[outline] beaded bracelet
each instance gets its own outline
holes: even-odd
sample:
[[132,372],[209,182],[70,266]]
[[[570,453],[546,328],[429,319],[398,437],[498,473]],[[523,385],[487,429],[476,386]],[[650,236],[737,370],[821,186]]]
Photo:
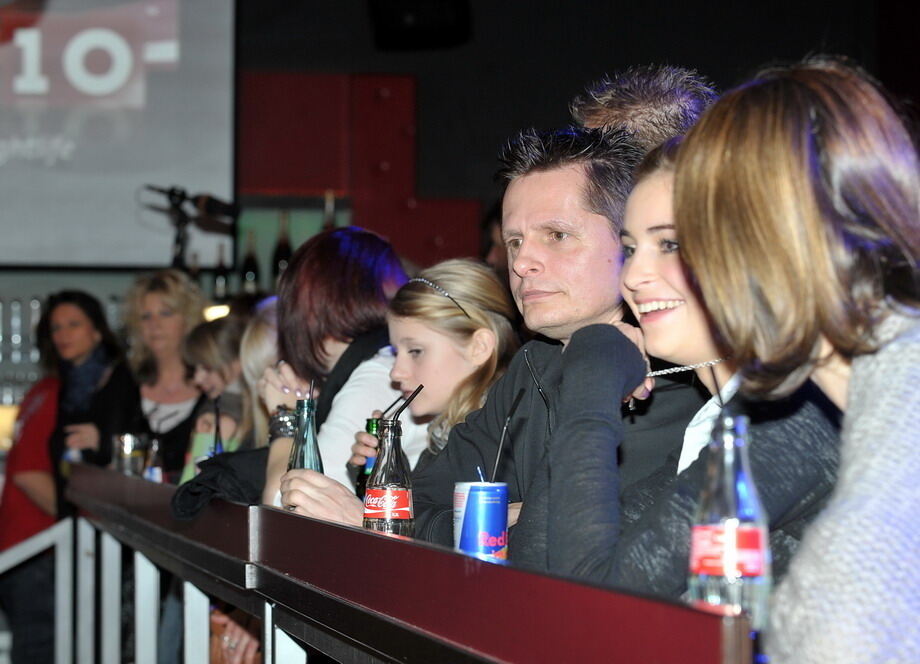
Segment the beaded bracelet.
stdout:
[[296,413],[283,405],[277,407],[274,412],[270,415],[269,422],[269,436],[270,440],[274,440],[278,438],[289,438],[293,437],[296,424]]

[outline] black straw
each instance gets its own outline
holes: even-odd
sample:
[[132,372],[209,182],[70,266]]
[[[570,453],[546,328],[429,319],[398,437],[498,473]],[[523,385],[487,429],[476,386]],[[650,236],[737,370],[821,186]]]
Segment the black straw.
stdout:
[[381,419],[384,419],[389,411],[399,403],[399,401],[403,399],[403,395],[399,395],[385,410],[383,410],[381,415]]
[[503,426],[490,481],[494,483],[496,478],[499,464],[504,443],[511,420],[524,394],[524,389],[520,389],[512,404]]
[[421,383],[408,398],[404,402],[396,411],[391,419],[398,420],[400,416],[403,411],[412,401],[419,393],[424,387]]

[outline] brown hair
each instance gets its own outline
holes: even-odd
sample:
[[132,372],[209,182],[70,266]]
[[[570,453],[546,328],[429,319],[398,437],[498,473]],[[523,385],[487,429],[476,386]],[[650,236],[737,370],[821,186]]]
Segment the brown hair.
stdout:
[[750,393],[771,397],[786,395],[803,382],[822,360],[822,338],[846,359],[876,350],[875,329],[896,303],[911,304],[917,302],[920,234],[918,219],[918,157],[908,131],[878,85],[862,72],[835,60],[820,57],[789,68],[767,69],[752,81],[724,95],[688,134],[678,156],[675,186],[675,212],[682,255],[695,272],[709,310],[743,376],[743,388]]
[[488,389],[504,372],[519,343],[513,324],[516,310],[509,293],[491,269],[479,262],[467,259],[454,259],[440,263],[421,272],[418,276],[448,293],[450,297],[423,281],[410,281],[398,291],[390,305],[390,314],[399,317],[412,318],[464,344],[468,343],[476,331],[485,328],[495,335],[495,348],[490,359],[455,387],[445,412],[438,415],[437,422],[449,428],[465,419],[466,415],[480,407]]
[[650,65],[630,68],[603,78],[588,88],[584,94],[574,99],[570,105],[570,110],[576,122],[585,127],[622,129],[628,132],[642,149],[648,150],[675,136],[685,133],[717,97],[713,85],[694,70],[671,66]]
[[305,380],[322,379],[328,372],[324,345],[327,338],[347,342],[364,333],[384,325],[388,299],[407,278],[396,254],[389,242],[369,231],[355,227],[346,227],[323,232],[313,237],[296,251],[280,280],[278,306],[279,355]]
[[140,338],[140,319],[144,298],[149,294],[157,294],[161,296],[165,304],[180,314],[183,318],[186,332],[202,321],[204,300],[198,287],[181,271],[174,269],[167,269],[139,277],[127,294],[126,299],[125,321],[128,332],[130,349],[128,356],[129,362],[139,382],[150,385],[156,382],[158,375],[158,370],[155,359]]
[[[201,323],[191,330],[184,340],[182,348],[183,362],[190,367],[201,366],[208,370],[218,372],[226,384],[232,382],[231,364],[240,360],[241,341],[247,324],[247,317],[237,314],[231,314],[215,320]],[[252,405],[253,395],[248,383],[243,381],[241,393],[242,399],[241,415],[238,427],[233,437],[238,440],[243,440],[253,428]]]

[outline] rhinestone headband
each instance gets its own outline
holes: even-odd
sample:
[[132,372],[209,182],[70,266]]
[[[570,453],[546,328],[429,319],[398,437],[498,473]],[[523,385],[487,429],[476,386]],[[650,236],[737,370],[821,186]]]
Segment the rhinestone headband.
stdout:
[[432,289],[441,295],[449,299],[469,318],[471,318],[468,313],[456,299],[447,292],[444,288],[425,278],[420,277],[416,277],[409,280],[407,283],[419,282],[425,285]]

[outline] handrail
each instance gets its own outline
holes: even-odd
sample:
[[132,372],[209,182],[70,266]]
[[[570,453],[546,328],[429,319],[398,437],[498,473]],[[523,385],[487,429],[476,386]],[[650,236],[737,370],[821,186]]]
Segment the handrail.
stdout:
[[746,621],[714,615],[677,603],[617,592],[601,587],[484,562],[423,542],[395,538],[301,517],[276,509],[214,501],[194,521],[180,522],[171,517],[170,500],[174,489],[92,467],[75,467],[67,495],[94,524],[188,582],[257,616],[266,599],[274,606],[273,619],[289,633],[340,661],[465,662],[605,661],[610,663],[649,661],[719,664],[751,661]]

